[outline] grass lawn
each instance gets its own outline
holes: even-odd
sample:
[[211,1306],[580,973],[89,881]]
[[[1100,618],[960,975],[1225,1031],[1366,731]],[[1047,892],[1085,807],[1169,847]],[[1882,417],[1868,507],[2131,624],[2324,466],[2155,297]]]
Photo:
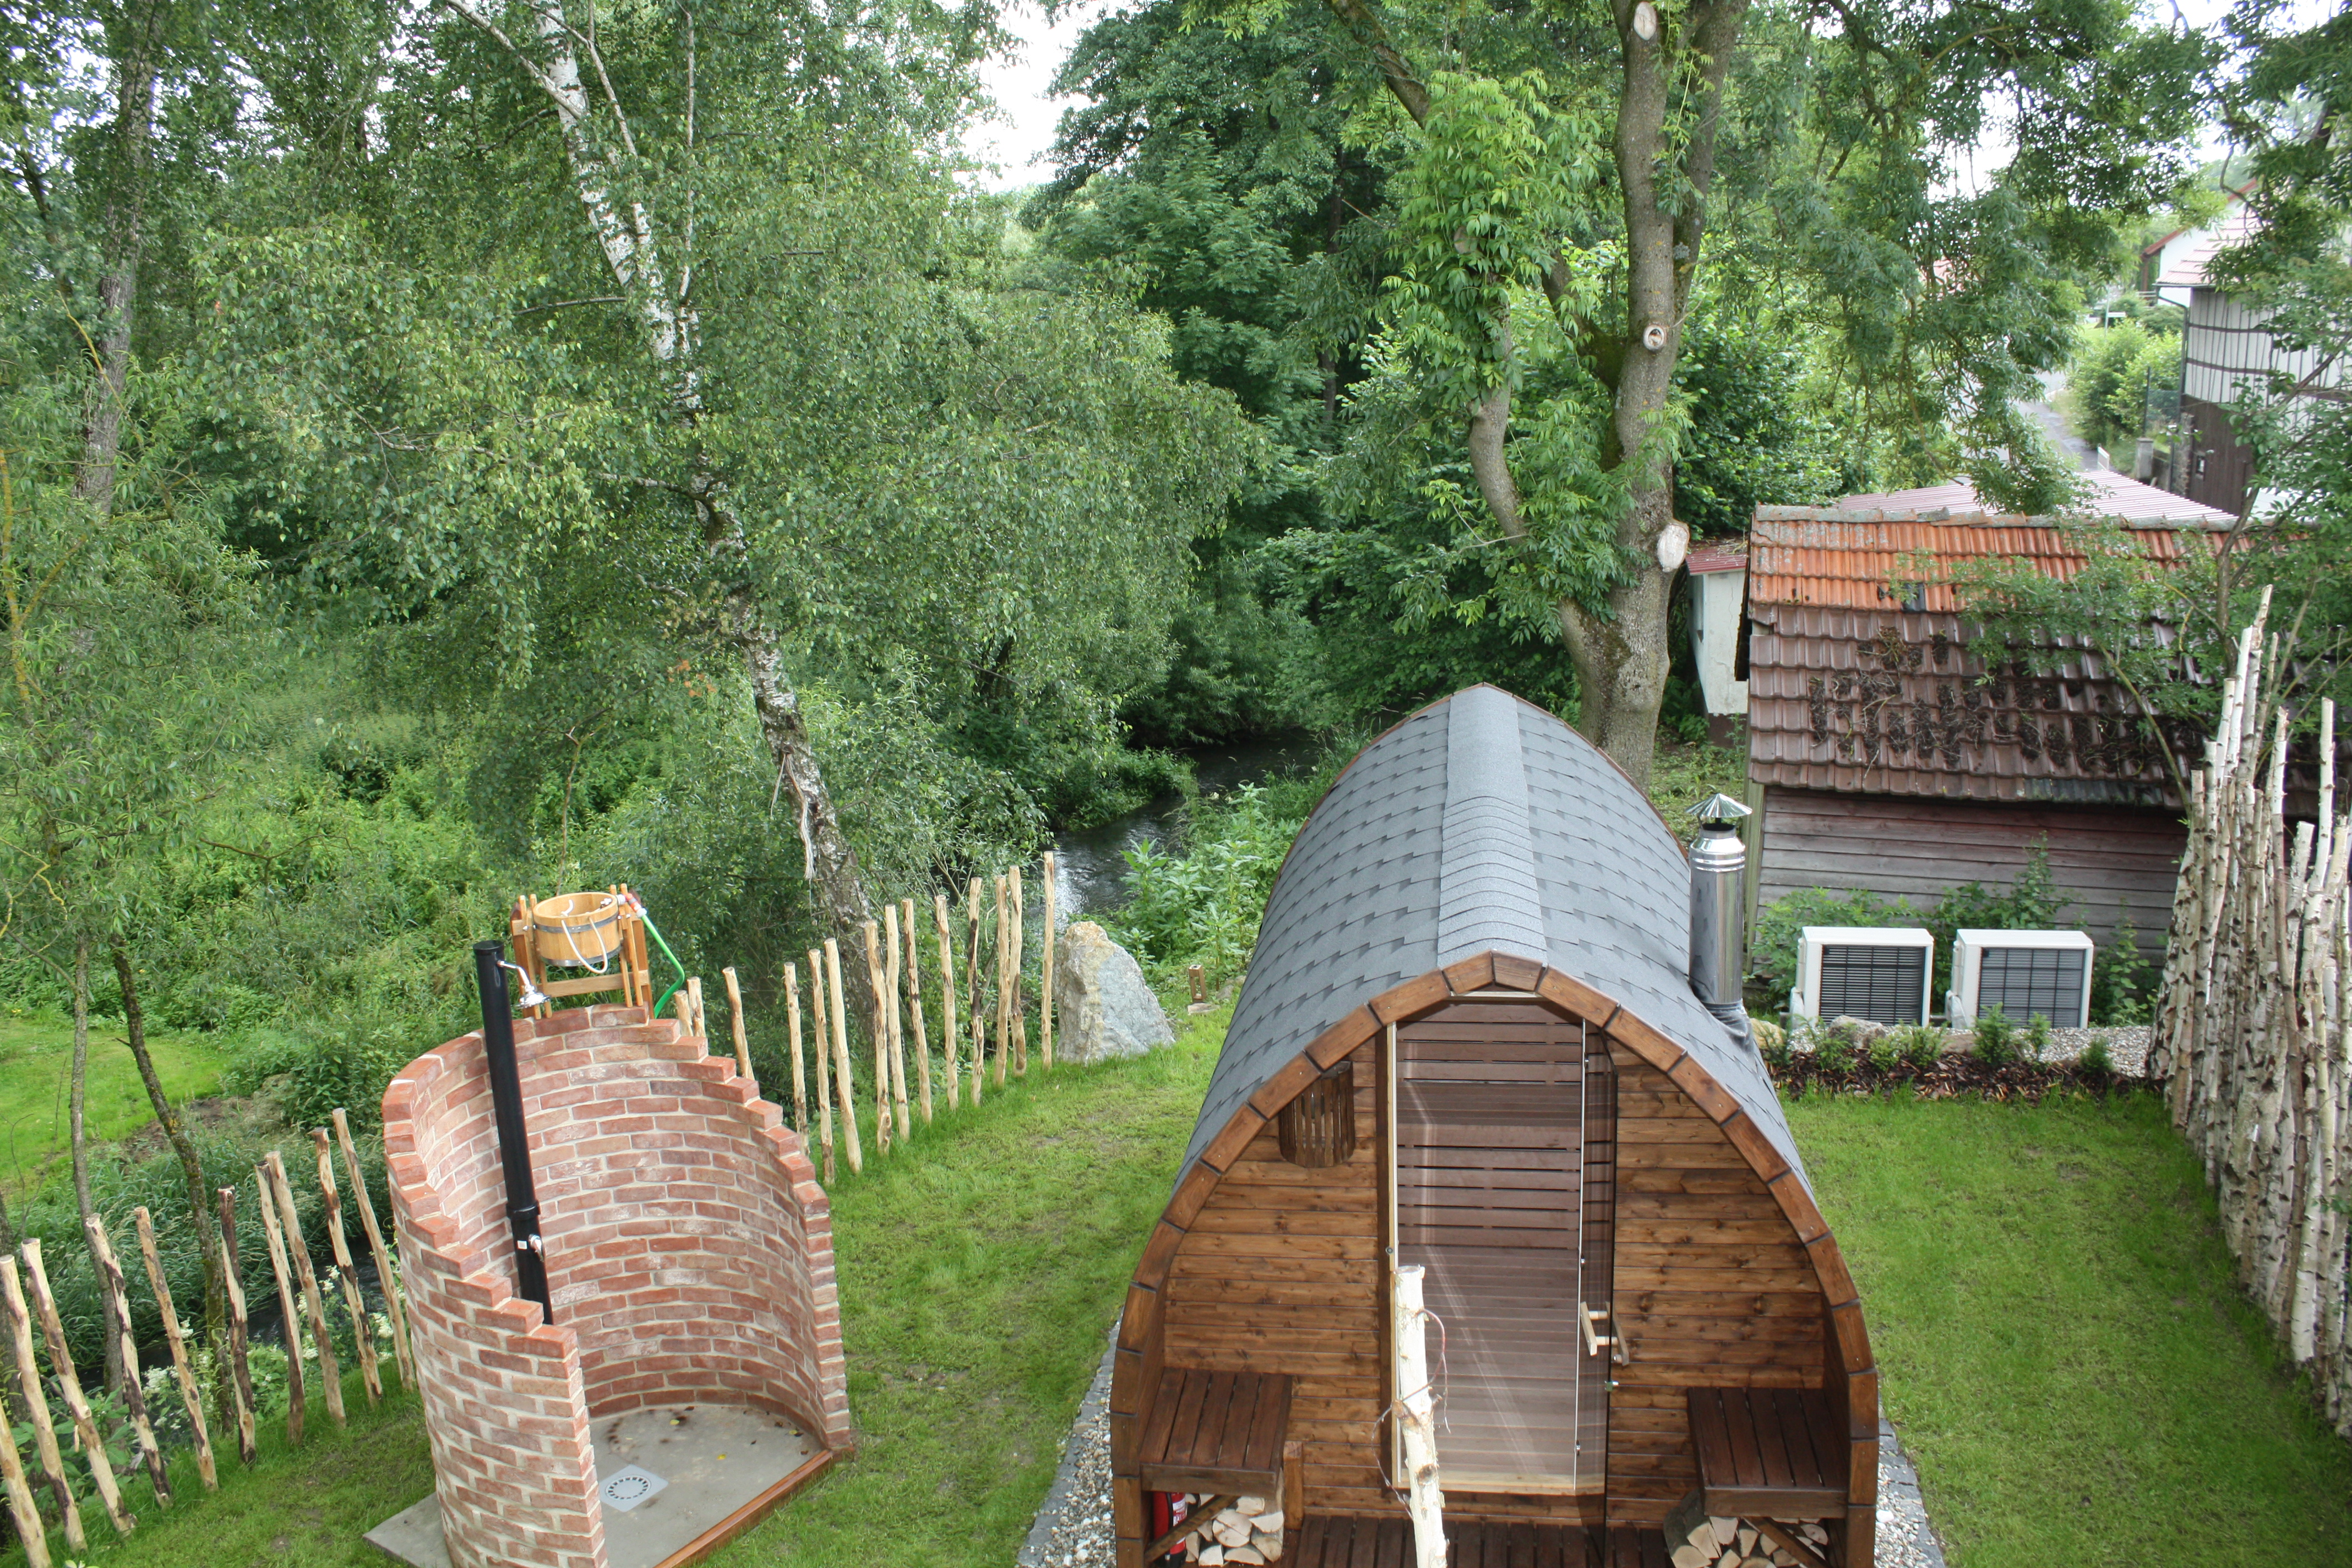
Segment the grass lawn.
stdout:
[[1863,1291],[1889,1413],[1918,1462],[1927,1503],[1959,1568],[2049,1568],[2060,1564],[2352,1564],[2352,1449],[2326,1427],[2273,1352],[2268,1329],[2238,1293],[2201,1173],[2152,1096],[2100,1104],[2076,1100],[2033,1106],[1811,1097],[1789,1109],[1822,1205]]
[[[989,1094],[980,1111],[941,1112],[906,1152],[835,1184],[836,1255],[858,1455],[711,1561],[720,1568],[814,1564],[936,1565],[1010,1563],[1051,1480],[1059,1445],[1102,1352],[1142,1240],[1164,1205],[1230,1012],[1223,1008],[1191,1021],[1175,1048],[1139,1061],[1043,1073]],[[313,1399],[310,1441],[299,1456],[265,1438],[263,1464],[248,1473],[228,1454],[218,1496],[205,1498],[190,1464],[173,1512],[157,1513],[142,1480],[125,1489],[148,1502],[136,1535],[119,1543],[92,1508],[90,1563],[107,1568],[379,1568],[386,1561],[359,1536],[432,1489],[425,1439],[415,1400],[401,1396],[370,1420],[355,1381],[346,1394],[355,1416],[348,1432],[334,1434]]]
[[[2352,1563],[2352,1458],[2275,1363],[2263,1324],[2239,1302],[2200,1173],[2149,1100],[2041,1106],[1811,1099],[1790,1108],[1822,1201],[1865,1294],[1891,1412],[1919,1459],[1930,1507],[1959,1568]],[[1163,1202],[1226,1020],[1223,1010],[1192,1022],[1178,1048],[1139,1062],[1041,1074],[917,1134],[915,1149],[835,1189],[836,1237],[858,1456],[713,1560],[721,1568],[1008,1564],[1042,1496],[1142,1238]],[[414,1401],[404,1398],[340,1435],[320,1429],[299,1457],[270,1441],[256,1471],[225,1463],[223,1492],[205,1499],[189,1473],[182,1506],[119,1544],[96,1522],[93,1568],[377,1565],[359,1534],[430,1489],[425,1445]]]
[[[54,1163],[61,1166],[67,1155],[72,1028],[70,1018],[39,1011],[0,1011],[0,1191],[12,1197],[38,1185]],[[153,1121],[152,1111],[119,1021],[91,1021],[86,1120],[93,1141],[118,1139]],[[149,1047],[168,1095],[175,1105],[215,1091],[223,1061],[212,1041],[203,1035],[157,1031],[149,1033]]]

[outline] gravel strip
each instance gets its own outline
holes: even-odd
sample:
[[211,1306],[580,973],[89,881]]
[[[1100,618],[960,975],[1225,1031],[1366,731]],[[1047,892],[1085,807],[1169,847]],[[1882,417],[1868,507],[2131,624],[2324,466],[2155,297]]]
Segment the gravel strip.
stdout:
[[[1114,1568],[1107,1406],[1113,1353],[1108,1349],[1066,1441],[1058,1472],[1016,1562],[1016,1568]],[[1887,1568],[1948,1568],[1939,1540],[1926,1514],[1916,1474],[1891,1424],[1881,1420],[1877,1561]]]
[[1111,1511],[1108,1410],[1114,1348],[1108,1348],[1066,1443],[1058,1471],[1016,1562],[1016,1568],[1113,1568],[1115,1542]]

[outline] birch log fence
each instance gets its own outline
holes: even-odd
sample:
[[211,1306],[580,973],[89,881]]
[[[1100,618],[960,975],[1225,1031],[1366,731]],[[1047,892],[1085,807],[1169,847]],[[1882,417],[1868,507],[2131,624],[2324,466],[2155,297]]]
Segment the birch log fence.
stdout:
[[2192,774],[2189,837],[2177,890],[2151,1069],[2167,1086],[2172,1119],[2200,1156],[2217,1195],[2222,1229],[2249,1292],[2284,1339],[2293,1362],[2308,1372],[2326,1415],[2339,1432],[2352,1436],[2352,1270],[2346,1182],[2352,1170],[2352,944],[2347,944],[2347,858],[2352,858],[2352,817],[2336,810],[2335,705],[2320,702],[2314,746],[2318,774],[2315,818],[2291,822],[2287,807],[2291,715],[2283,700],[2285,639],[2267,633],[2268,595],[2254,622],[2242,635],[2204,768]]

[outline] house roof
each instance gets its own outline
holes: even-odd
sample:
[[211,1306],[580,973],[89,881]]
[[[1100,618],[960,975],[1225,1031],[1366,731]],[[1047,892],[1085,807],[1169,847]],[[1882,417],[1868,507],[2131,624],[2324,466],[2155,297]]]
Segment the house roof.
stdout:
[[1605,755],[1558,719],[1491,686],[1476,686],[1419,710],[1357,755],[1300,830],[1272,891],[1251,966],[1184,1161],[1186,1171],[1252,1095],[1335,1023],[1384,991],[1486,951],[1533,960],[1582,982],[1687,1051],[1738,1100],[1801,1179],[1801,1164],[1762,1061],[1699,1004],[1687,984],[1687,858],[1654,807]]
[[1743,540],[1709,542],[1691,547],[1685,561],[1687,570],[1695,575],[1745,569],[1748,563],[1748,542]]
[[[2083,471],[2078,477],[2091,484],[2095,494],[2077,510],[2093,515],[2121,520],[2128,523],[2163,522],[2225,528],[2236,521],[2231,513],[2105,468]],[[1961,479],[1945,484],[1891,492],[1846,496],[1837,504],[1840,511],[1948,511],[1954,517],[1999,515],[1980,499],[1969,480]]]
[[[2096,653],[2063,637],[2054,646],[2073,657],[2049,676],[2011,668],[1992,673],[1968,646],[1974,633],[1938,568],[1989,555],[2024,560],[2063,582],[2084,563],[2058,529],[2021,516],[1947,520],[1938,514],[1759,508],[1752,536],[1748,636],[1749,777],[1759,784],[1859,793],[2156,805],[2177,805],[2161,747]],[[2175,531],[2152,528],[2139,535],[2152,560],[2180,560],[2183,547]],[[2202,737],[2184,723],[2168,731],[2176,754],[2197,755]],[[1897,579],[1909,571],[1926,579],[1909,593]]]
[[2216,226],[2201,233],[2174,254],[2156,280],[2158,287],[2209,287],[2208,268],[2217,252],[2242,243],[2259,228],[2259,218],[2240,198]]

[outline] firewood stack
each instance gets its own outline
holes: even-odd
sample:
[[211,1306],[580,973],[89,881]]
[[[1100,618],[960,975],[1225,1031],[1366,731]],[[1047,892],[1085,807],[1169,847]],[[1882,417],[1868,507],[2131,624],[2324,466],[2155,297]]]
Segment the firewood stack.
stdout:
[[1745,1520],[1706,1515],[1700,1504],[1700,1493],[1687,1495],[1670,1513],[1664,1526],[1673,1568],[1822,1568],[1826,1560],[1828,1534],[1820,1523]]
[[1201,1564],[1262,1564],[1278,1562],[1283,1552],[1285,1518],[1276,1500],[1243,1495],[1215,1512],[1205,1530],[1196,1537],[1192,1562]]

